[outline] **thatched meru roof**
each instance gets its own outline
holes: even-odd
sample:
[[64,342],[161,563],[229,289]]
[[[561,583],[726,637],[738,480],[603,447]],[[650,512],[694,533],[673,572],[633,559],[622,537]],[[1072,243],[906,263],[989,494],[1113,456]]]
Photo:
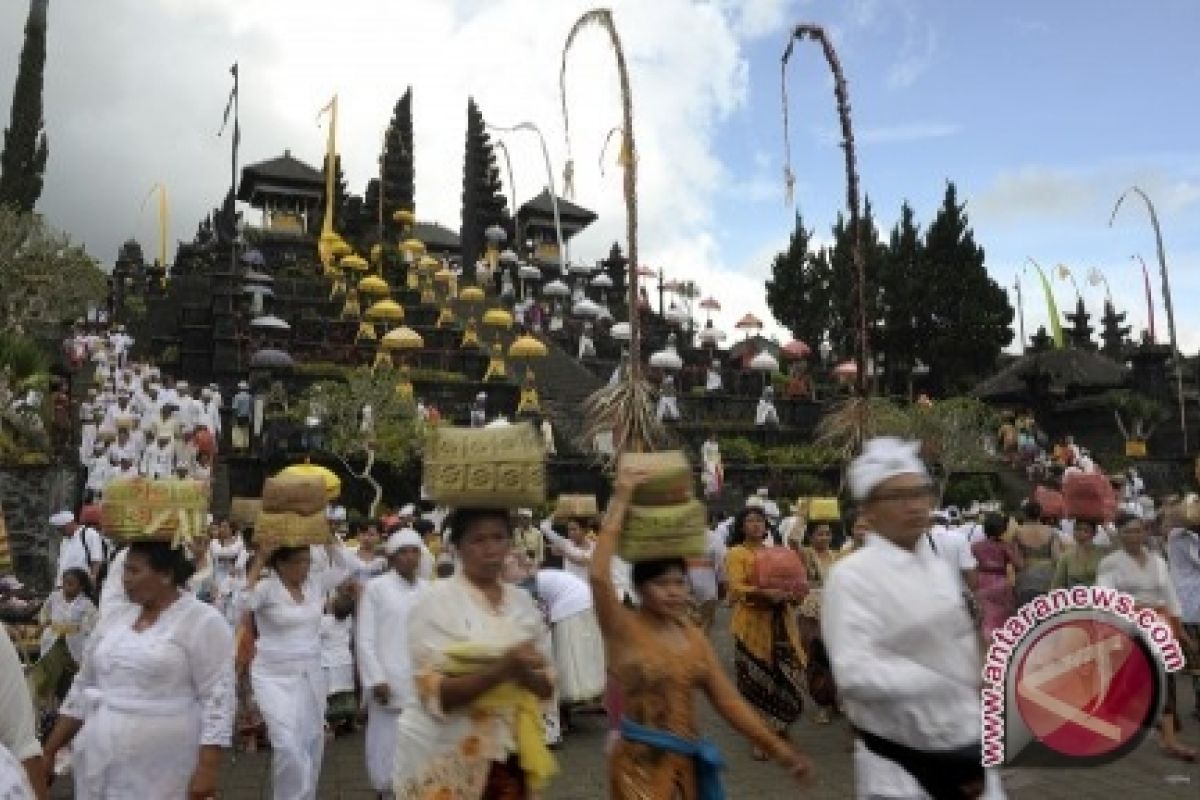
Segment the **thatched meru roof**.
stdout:
[[1031,392],[1031,385],[1043,384],[1050,394],[1069,396],[1098,393],[1123,386],[1126,381],[1127,370],[1124,366],[1099,353],[1076,348],[1066,348],[1026,354],[1017,359],[995,375],[977,385],[971,394],[982,399],[995,401],[1027,398]]

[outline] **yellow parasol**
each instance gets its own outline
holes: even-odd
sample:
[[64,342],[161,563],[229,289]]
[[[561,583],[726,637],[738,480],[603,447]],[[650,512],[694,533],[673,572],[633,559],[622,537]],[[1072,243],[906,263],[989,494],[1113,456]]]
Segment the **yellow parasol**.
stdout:
[[426,255],[420,258],[418,264],[418,268],[421,272],[431,274],[437,272],[442,265],[439,259],[435,257]]
[[404,253],[414,258],[421,256],[426,252],[426,246],[420,239],[410,238],[403,241],[399,246]]
[[540,358],[545,357],[548,353],[548,349],[541,341],[527,334],[516,339],[509,348],[508,353],[508,358]]
[[358,282],[358,290],[360,294],[371,296],[386,296],[390,291],[389,285],[381,277],[374,275],[369,275]]
[[387,333],[381,340],[381,346],[388,350],[414,350],[421,349],[424,345],[423,339],[417,332],[406,326],[401,326]]
[[341,258],[338,265],[345,270],[361,271],[366,271],[370,268],[367,260],[355,254],[352,253]]
[[332,255],[339,260],[345,257],[353,254],[353,248],[339,236],[336,241],[332,243],[331,251]]
[[506,330],[511,328],[514,322],[512,314],[505,310],[500,308],[492,308],[485,312],[482,318],[483,324],[490,327],[501,328]]
[[447,283],[454,277],[454,273],[448,268],[443,266],[441,269],[434,274],[434,279],[439,282],[443,283]]
[[367,309],[365,316],[368,320],[373,321],[399,322],[403,320],[405,315],[403,307],[394,301],[389,299],[376,302]]
[[327,499],[332,501],[338,497],[341,487],[341,480],[334,472],[322,466],[308,462],[292,465],[284,469],[279,473],[278,477],[320,477],[324,482]]
[[471,285],[462,288],[459,293],[459,299],[464,302],[469,303],[478,303],[483,302],[485,296],[483,291],[480,287]]
[[415,215],[411,210],[405,209],[399,209],[393,213],[392,217],[393,221],[399,225],[405,226],[415,224]]

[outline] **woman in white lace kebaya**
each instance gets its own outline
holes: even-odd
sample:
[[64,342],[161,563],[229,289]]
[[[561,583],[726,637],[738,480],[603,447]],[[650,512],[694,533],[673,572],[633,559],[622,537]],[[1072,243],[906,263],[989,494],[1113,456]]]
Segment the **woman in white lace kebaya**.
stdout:
[[215,797],[222,748],[229,746],[234,713],[233,644],[229,628],[218,612],[183,589],[191,569],[182,551],[163,542],[131,544],[126,557],[122,579],[130,601],[107,615],[89,639],[79,672],[44,749],[51,764],[57,751],[74,739],[75,799],[80,800],[124,800],[128,798],[195,800]]

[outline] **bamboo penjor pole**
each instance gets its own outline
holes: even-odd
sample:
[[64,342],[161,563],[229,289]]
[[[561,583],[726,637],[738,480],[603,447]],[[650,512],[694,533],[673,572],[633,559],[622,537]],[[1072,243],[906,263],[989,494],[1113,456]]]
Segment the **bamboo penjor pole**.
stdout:
[[649,408],[649,389],[643,379],[640,332],[637,221],[637,156],[634,134],[632,95],[625,54],[610,11],[607,7],[586,11],[572,26],[563,49],[560,71],[560,93],[568,157],[566,175],[573,175],[573,166],[566,87],[567,54],[580,31],[592,24],[600,25],[608,34],[615,52],[622,106],[622,129],[623,191],[627,214],[628,298],[630,337],[627,370],[623,380],[611,391],[601,390],[589,399],[589,426],[595,428],[609,421],[613,422],[614,449],[618,454],[626,449],[641,450],[653,447],[662,434]]
[[1147,194],[1139,187],[1135,185],[1125,191],[1117,200],[1110,217],[1109,226],[1112,226],[1125,198],[1132,192],[1140,196],[1147,208],[1155,237],[1157,258],[1159,262],[1162,285],[1163,302],[1166,312],[1170,342],[1175,369],[1183,452],[1188,453],[1188,437],[1186,409],[1183,385],[1182,356],[1178,348],[1168,270],[1162,235],[1155,207]]
[[840,145],[844,151],[847,201],[852,236],[851,249],[857,311],[857,345],[855,354],[856,372],[855,387],[857,396],[862,400],[863,431],[867,424],[867,364],[869,360],[866,311],[865,270],[865,258],[860,220],[859,180],[847,85],[838,57],[831,41],[821,26],[804,23],[794,27],[782,57],[781,74],[785,150],[785,178],[788,200],[791,201],[794,178],[790,164],[790,152],[788,128],[788,107],[786,69],[797,40],[811,39],[820,45],[834,80],[834,90],[842,137]]

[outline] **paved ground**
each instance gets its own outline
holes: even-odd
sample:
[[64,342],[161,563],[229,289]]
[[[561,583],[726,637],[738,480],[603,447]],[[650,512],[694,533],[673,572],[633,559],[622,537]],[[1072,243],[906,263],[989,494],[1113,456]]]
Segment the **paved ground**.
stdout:
[[[1200,796],[1200,767],[1164,758],[1150,739],[1135,752],[1117,763],[1100,768],[1067,770],[1012,770],[1004,772],[1004,783],[1011,800],[1053,800],[1113,798],[1124,800],[1195,799]],[[773,765],[751,761],[748,747],[702,704],[703,726],[722,749],[729,764],[725,779],[728,800],[772,800],[787,797],[802,797],[817,800],[845,800],[854,796],[848,732],[844,721],[821,727],[811,722],[811,710],[795,732],[795,740],[817,763],[817,773],[810,783],[800,788]],[[561,772],[545,796],[545,800],[597,800],[606,796],[605,771],[602,749],[607,727],[603,716],[582,716],[558,755]],[[365,800],[375,797],[366,783],[361,733],[340,737],[327,750],[319,797],[330,800]],[[269,753],[233,757],[222,775],[222,800],[256,800],[269,797]],[[1179,679],[1180,707],[1186,715],[1194,706],[1189,680]],[[1184,741],[1200,747],[1200,722],[1185,717]],[[722,633],[717,636],[718,651],[729,661],[729,638]],[[68,799],[71,795],[60,788],[54,796]]]

